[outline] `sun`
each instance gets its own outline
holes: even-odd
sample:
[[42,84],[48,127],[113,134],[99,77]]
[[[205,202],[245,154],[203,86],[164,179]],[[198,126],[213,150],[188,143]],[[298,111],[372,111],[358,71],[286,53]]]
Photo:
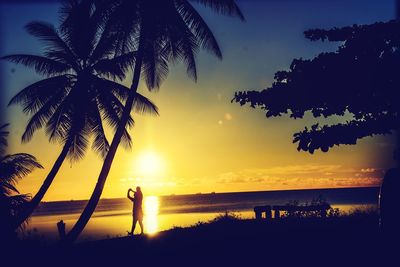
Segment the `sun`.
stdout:
[[160,155],[153,151],[145,151],[141,153],[140,153],[137,158],[137,166],[136,166],[139,173],[144,176],[156,176],[162,174],[164,167],[164,163]]

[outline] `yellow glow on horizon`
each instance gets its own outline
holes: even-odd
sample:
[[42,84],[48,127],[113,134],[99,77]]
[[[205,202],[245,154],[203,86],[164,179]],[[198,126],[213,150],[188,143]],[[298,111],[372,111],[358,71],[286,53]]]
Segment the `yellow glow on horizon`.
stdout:
[[158,197],[154,196],[146,196],[144,200],[144,223],[145,231],[149,234],[154,234],[158,232],[158,221],[159,205],[159,201]]

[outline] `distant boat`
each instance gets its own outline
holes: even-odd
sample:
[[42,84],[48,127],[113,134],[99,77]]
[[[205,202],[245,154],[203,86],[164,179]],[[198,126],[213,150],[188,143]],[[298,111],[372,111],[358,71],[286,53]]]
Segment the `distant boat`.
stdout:
[[212,193],[211,191],[211,194],[215,194],[214,190]]

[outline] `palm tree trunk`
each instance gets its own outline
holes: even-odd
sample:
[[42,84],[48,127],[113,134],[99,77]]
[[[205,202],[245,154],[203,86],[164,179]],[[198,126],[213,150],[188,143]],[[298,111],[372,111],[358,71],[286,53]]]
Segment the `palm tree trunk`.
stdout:
[[14,225],[14,229],[17,229],[22,223],[28,219],[39,204],[53,181],[58,172],[68,153],[72,141],[67,141],[64,146],[60,154],[54,164],[52,168],[48,174],[39,190],[36,194],[26,206],[23,210],[17,217]]
[[66,236],[62,242],[67,243],[71,243],[75,241],[83,230],[93,213],[98,203],[100,198],[115,155],[123,134],[130,115],[131,111],[138,87],[140,78],[142,62],[142,58],[139,52],[135,62],[133,80],[128,98],[125,105],[121,119],[105,159],[94,190],[86,206],[78,220],[70,231]]

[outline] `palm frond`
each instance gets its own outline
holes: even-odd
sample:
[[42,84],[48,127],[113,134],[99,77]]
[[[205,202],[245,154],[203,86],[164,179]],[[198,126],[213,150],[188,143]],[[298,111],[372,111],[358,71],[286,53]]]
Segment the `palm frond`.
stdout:
[[13,194],[19,194],[19,192],[17,188],[15,186],[15,182],[11,183],[8,181],[4,179],[0,179],[0,195],[11,196]]
[[[123,104],[119,101],[125,101],[128,97],[130,90],[130,88],[116,82],[104,79],[99,79],[101,78],[94,77],[96,80],[96,86],[98,86],[99,90],[103,91],[107,91],[112,94],[117,98],[114,98],[110,99],[113,103],[117,104],[119,108],[123,109]],[[138,93],[136,93],[135,99],[133,103],[132,110],[134,112],[141,114],[159,115],[158,108],[153,102],[144,96]],[[101,93],[105,95],[108,92]]]
[[139,93],[136,93],[132,109],[132,111],[140,114],[144,114],[159,115],[158,108],[152,101]]
[[[110,126],[116,130],[118,126],[123,112],[124,106],[115,95],[110,92],[107,94],[101,94],[98,98],[98,103],[101,111],[103,115],[102,114],[103,120],[104,120],[108,122]],[[130,116],[126,125],[130,128],[134,126],[134,121],[132,117]]]
[[243,14],[237,4],[235,0],[188,0],[195,3],[198,3],[210,8],[214,11],[220,14],[237,17],[241,19],[244,22],[245,18]]
[[[0,211],[2,214],[2,220],[6,221],[9,223],[13,223],[16,217],[22,211],[29,200],[31,198],[29,194],[16,194],[18,195],[2,196],[0,200],[2,204]],[[18,227],[23,229],[26,225],[27,220]]]
[[79,69],[79,66],[75,61],[78,59],[72,58],[64,51],[51,48],[48,48],[43,53],[44,56],[51,59],[64,64],[70,67],[69,73],[74,73],[76,74]]
[[31,197],[29,194],[20,194],[16,195],[10,196],[9,197],[10,204],[15,213],[22,205],[27,203]]
[[187,68],[187,73],[189,77],[196,81],[197,79],[197,73],[196,60],[195,58],[199,50],[199,44],[201,40],[193,34],[189,27],[190,25],[182,18],[178,7],[172,6],[168,12],[169,16],[165,19],[166,21],[165,27],[166,35],[166,40],[164,45],[160,51],[161,57],[167,58],[171,61],[183,61]]
[[60,96],[60,97],[66,95],[73,83],[73,76],[65,75],[60,76],[56,76],[41,80],[30,85],[23,89],[13,97],[10,101],[8,105],[21,104],[25,113],[34,113],[44,106],[48,101],[52,100],[52,101],[56,100],[55,95]]
[[[99,103],[98,103],[101,111],[103,120],[107,122],[115,131],[119,125],[124,107],[117,97],[111,93],[107,94],[100,94],[98,99]],[[122,145],[127,148],[132,148],[132,140],[129,133],[127,129],[125,129],[121,139]],[[127,127],[130,128],[134,126],[134,120],[130,115],[127,123]]]
[[2,156],[3,155],[8,144],[7,139],[6,139],[9,134],[9,132],[5,129],[10,125],[7,123],[0,126],[0,156]]
[[91,129],[91,131],[94,136],[94,140],[92,144],[92,148],[95,152],[99,153],[102,158],[104,159],[109,149],[109,143],[106,137],[105,131],[103,126],[102,117],[98,108],[98,104],[96,99],[95,98],[92,102],[92,107],[89,109],[92,114],[89,118],[88,124]]
[[161,42],[156,42],[152,44],[149,43],[145,46],[143,55],[142,72],[144,76],[145,81],[149,90],[157,90],[160,88],[162,81],[164,81],[167,76],[169,72],[168,59],[163,52],[163,48]]
[[133,144],[132,138],[127,129],[125,129],[121,139],[121,143],[123,147],[127,149],[131,149]]
[[61,18],[62,22],[60,28],[64,39],[68,40],[68,42],[71,48],[80,59],[86,60],[92,52],[98,40],[98,34],[101,30],[101,17],[93,16],[99,12],[95,7],[93,1],[89,1],[85,0],[81,1],[71,0],[73,1],[65,1],[61,9]]
[[[25,130],[22,136],[22,142],[26,142],[30,141],[35,131],[45,126],[46,124],[49,120],[54,114],[54,113],[57,109],[64,98],[64,95],[53,95],[50,100],[45,103],[29,120]],[[56,101],[50,101],[54,99]]]
[[95,8],[94,1],[90,0],[64,0],[61,2],[61,6],[59,10],[61,25],[60,23],[60,28],[62,32],[72,32],[77,30],[77,26],[83,22],[82,19],[87,20],[93,13]]
[[28,23],[25,27],[28,33],[34,36],[48,44],[47,48],[50,50],[63,52],[67,56],[66,59],[70,65],[74,67],[75,69],[79,69],[79,65],[76,60],[78,56],[74,52],[70,47],[69,41],[66,37],[63,39],[56,30],[53,25],[45,22],[35,21]]
[[187,26],[191,31],[194,35],[200,44],[202,48],[203,48],[212,53],[220,59],[222,59],[222,53],[215,37],[211,30],[203,19],[197,11],[185,0],[176,0],[177,11],[181,16]]
[[[36,168],[43,168],[43,166],[39,163],[35,157],[29,154],[23,153],[17,153],[19,154],[7,155],[0,159],[0,176],[1,185],[5,186],[4,190],[9,193],[13,192],[18,193],[18,191],[14,186],[18,180],[29,174]],[[10,186],[6,186],[7,183]]]
[[[198,47],[197,40],[193,34],[189,31],[183,31],[186,29],[182,29],[182,34],[185,36],[181,36],[179,44],[178,42],[179,48],[182,52],[184,64],[185,64],[187,68],[187,72],[188,76],[192,78],[195,82],[197,79],[197,73],[196,58],[195,58],[198,51]],[[183,27],[185,26],[182,22],[181,26]]]
[[98,41],[89,58],[90,62],[94,64],[100,60],[105,58],[109,58],[113,56],[116,48],[117,43],[116,34],[113,34],[106,31],[104,31],[101,35]]
[[10,55],[2,57],[0,59],[5,60],[18,64],[22,64],[28,67],[33,67],[37,73],[48,76],[61,75],[70,72],[70,66],[64,63],[46,57],[33,55],[23,54],[16,54],[14,55]]
[[89,129],[87,124],[84,124],[83,127],[79,128],[80,127],[75,127],[69,132],[69,136],[74,138],[68,152],[68,156],[72,163],[73,162],[78,161],[83,158],[87,149],[89,145],[89,141],[88,138],[90,135],[90,129]]
[[11,214],[14,216],[20,211],[24,204],[28,203],[31,197],[29,194],[20,194],[16,195],[8,196],[9,205],[11,209]]
[[46,133],[49,137],[49,141],[60,141],[64,144],[68,139],[70,130],[73,126],[71,112],[72,114],[71,107],[71,97],[69,94],[55,109],[55,110],[51,116],[48,120],[46,126]]
[[128,52],[130,53],[123,54],[119,56],[109,59],[108,58],[99,60],[95,65],[94,63],[93,69],[100,75],[104,77],[121,80],[125,79],[127,73],[134,64],[136,56],[136,52]]
[[134,0],[130,1],[118,1],[116,5],[112,8],[109,9],[113,11],[112,12],[107,23],[105,27],[105,32],[115,33],[116,43],[116,51],[115,49],[117,55],[123,54],[130,51],[134,51],[137,49],[137,45],[139,38],[138,34],[140,25],[139,5],[140,1]]

